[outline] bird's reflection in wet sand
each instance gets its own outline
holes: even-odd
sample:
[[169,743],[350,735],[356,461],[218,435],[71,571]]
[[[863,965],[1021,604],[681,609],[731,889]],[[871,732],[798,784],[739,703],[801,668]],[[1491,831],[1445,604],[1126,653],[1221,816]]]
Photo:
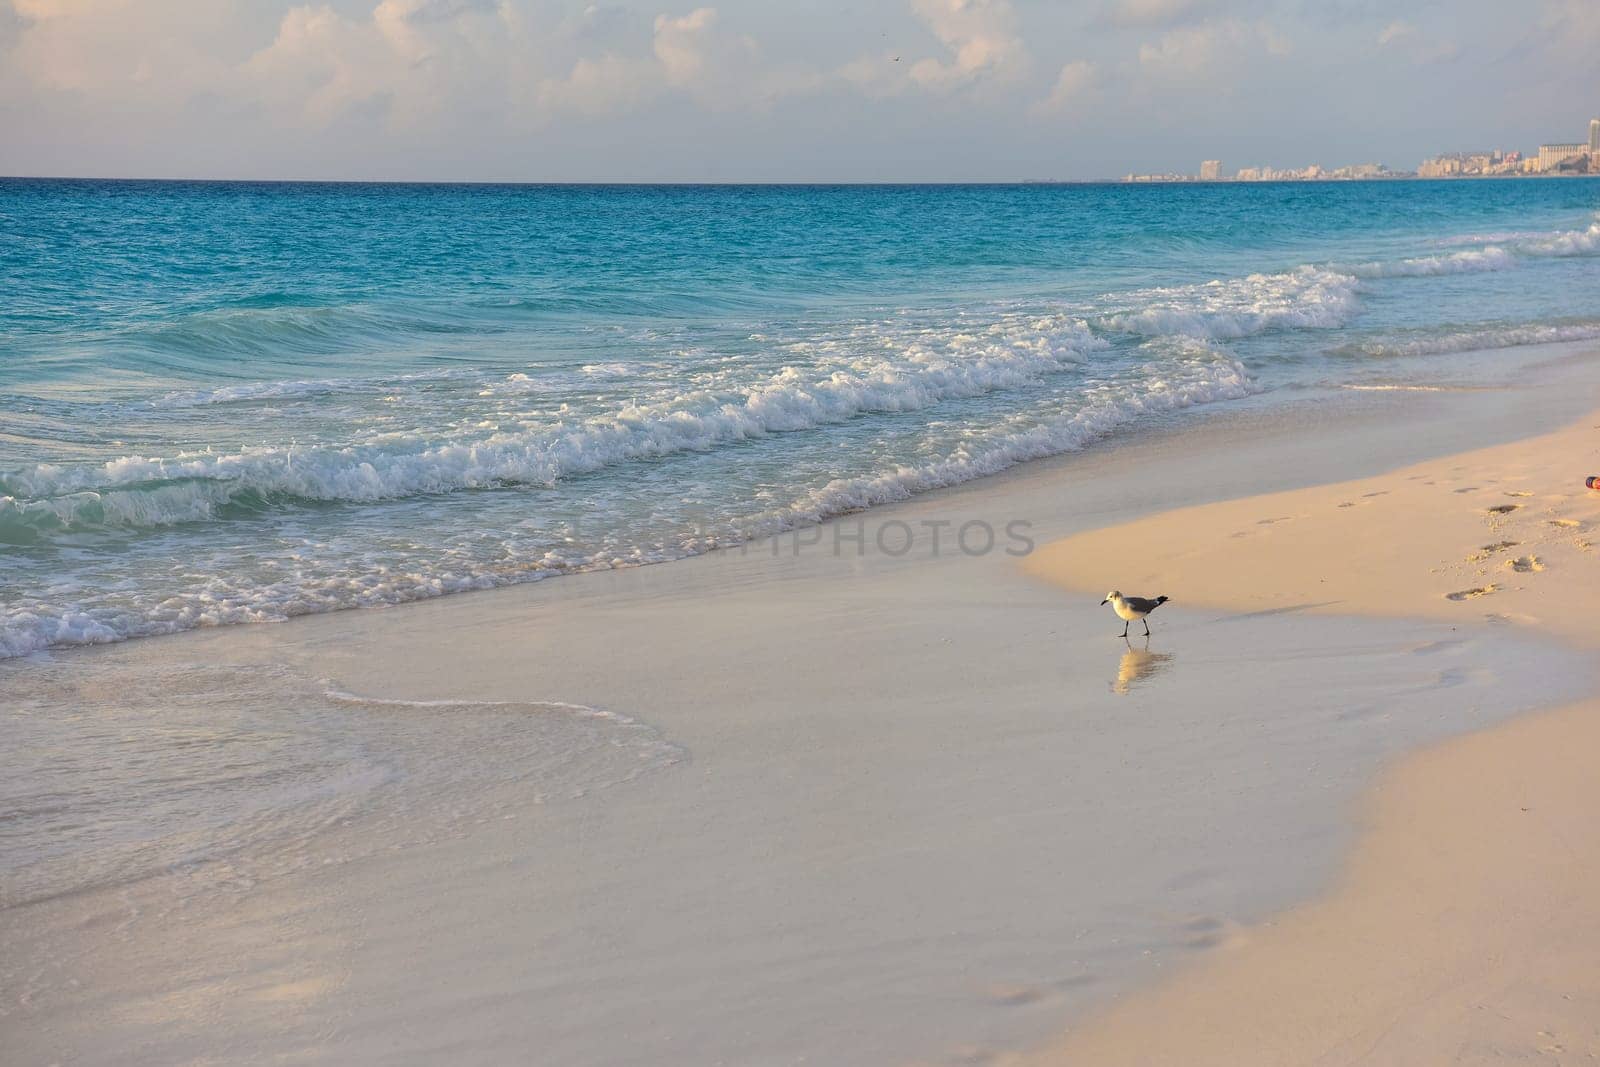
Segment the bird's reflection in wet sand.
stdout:
[[1126,649],[1121,658],[1116,679],[1112,685],[1113,691],[1121,695],[1127,695],[1135,685],[1142,684],[1168,668],[1175,655],[1171,653],[1153,652],[1149,650],[1147,638],[1139,646],[1125,638]]

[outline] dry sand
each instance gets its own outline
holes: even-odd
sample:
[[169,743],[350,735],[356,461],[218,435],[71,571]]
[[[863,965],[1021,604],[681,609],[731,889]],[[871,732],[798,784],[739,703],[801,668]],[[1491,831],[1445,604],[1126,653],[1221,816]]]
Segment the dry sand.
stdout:
[[[1131,995],[1057,1043],[1005,1062],[1020,1064],[1297,1064],[1588,1063],[1600,1058],[1600,706],[1592,700],[1461,737],[1404,760],[1386,773],[1366,801],[1367,832],[1335,888],[1317,901],[1252,928],[1155,989]],[[1248,613],[1354,613],[1516,627],[1591,649],[1600,648],[1600,493],[1584,490],[1583,476],[1600,471],[1600,414],[1546,436],[1419,464],[1374,478],[1177,510],[1053,543],[1029,560],[1030,571],[1077,590],[1096,590],[1110,572],[1125,593],[1174,595],[1174,603]]]

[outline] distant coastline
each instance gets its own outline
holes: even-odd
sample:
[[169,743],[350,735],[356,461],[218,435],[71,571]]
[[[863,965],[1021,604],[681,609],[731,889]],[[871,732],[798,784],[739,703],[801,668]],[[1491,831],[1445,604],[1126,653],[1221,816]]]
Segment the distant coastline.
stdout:
[[1377,162],[1356,163],[1325,170],[1320,164],[1281,169],[1265,165],[1244,167],[1225,175],[1220,158],[1203,160],[1198,174],[1128,172],[1120,181],[1140,185],[1148,183],[1378,180],[1460,178],[1549,177],[1588,176],[1600,172],[1600,118],[1590,119],[1585,141],[1541,143],[1535,152],[1493,149],[1441,153],[1422,160],[1415,171],[1397,171]]
[[1228,177],[1206,178],[1190,175],[1130,175],[1119,178],[1088,180],[1025,179],[1023,184],[1056,185],[1085,184],[1127,184],[1254,185],[1276,183],[1345,183],[1368,182],[1429,181],[1552,179],[1597,178],[1600,173],[1571,172],[1423,175],[1412,172],[1386,172],[1382,174],[1358,177],[1338,176],[1274,176],[1270,178],[1248,178]]
[[1424,176],[1413,172],[1388,172],[1374,177],[1280,177],[1248,179],[1233,177],[1203,178],[1191,175],[1132,176],[1081,178],[912,179],[873,181],[787,180],[706,180],[682,179],[622,180],[465,179],[180,177],[69,175],[0,175],[0,185],[59,184],[238,186],[451,187],[585,189],[608,188],[883,188],[1050,186],[1100,186],[1133,184],[1252,185],[1299,182],[1341,183],[1451,180],[1486,177],[1498,179],[1600,177],[1599,171],[1592,173],[1517,174]]

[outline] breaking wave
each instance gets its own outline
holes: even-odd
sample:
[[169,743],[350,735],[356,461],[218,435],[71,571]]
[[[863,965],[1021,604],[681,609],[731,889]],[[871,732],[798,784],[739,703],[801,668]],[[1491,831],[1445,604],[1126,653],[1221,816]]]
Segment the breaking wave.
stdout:
[[1108,330],[1150,337],[1173,335],[1214,340],[1237,339],[1275,330],[1330,329],[1346,324],[1358,311],[1358,280],[1353,274],[1305,265],[1291,271],[1183,286],[1146,289],[1129,294],[1133,306],[1100,318],[1097,324]]
[[1498,245],[1522,255],[1559,257],[1580,256],[1600,252],[1600,216],[1584,228],[1571,230],[1537,231],[1523,230],[1464,235],[1440,239],[1436,243],[1443,246],[1460,245]]
[[1166,364],[1130,396],[1096,398],[1075,411],[1025,427],[1004,427],[980,435],[944,459],[918,466],[904,466],[872,476],[837,480],[808,493],[759,530],[762,534],[823,521],[832,517],[906,499],[925,492],[948,487],[1003,471],[1022,463],[1079,450],[1130,423],[1200,405],[1243,398],[1259,391],[1242,364],[1220,351],[1186,339],[1174,339],[1167,343],[1189,357],[1177,366]]
[[867,413],[913,412],[956,399],[1021,387],[1084,362],[1087,353],[1105,346],[1080,319],[1061,316],[999,322],[971,333],[924,337],[890,357],[823,357],[810,366],[787,365],[759,382],[732,389],[695,389],[658,402],[629,403],[607,415],[569,420],[531,430],[495,431],[439,443],[407,441],[412,447],[362,445],[340,448],[258,447],[226,454],[190,453],[168,458],[127,456],[89,467],[45,464],[0,475],[0,543],[30,543],[57,533],[92,529],[161,527],[230,517],[293,503],[369,503],[415,496],[525,485],[552,486],[565,479],[636,460],[654,459],[845,422]]
[[1596,221],[1583,230],[1563,231],[1544,237],[1523,242],[1517,246],[1519,251],[1531,255],[1561,257],[1590,255],[1600,251],[1600,221]]
[[1554,324],[1531,324],[1472,328],[1441,332],[1433,331],[1408,339],[1393,337],[1360,343],[1351,347],[1355,353],[1379,357],[1402,357],[1456,353],[1600,339],[1600,321]]
[[173,391],[149,401],[150,407],[158,409],[179,409],[280,400],[291,401],[314,399],[331,396],[365,396],[380,395],[393,389],[421,382],[446,380],[459,375],[448,370],[394,376],[246,382],[209,389]]
[[975,479],[1030,460],[1080,449],[1131,422],[1208,403],[1245,397],[1255,390],[1243,365],[1225,354],[1198,343],[1177,340],[1166,343],[1180,358],[1154,364],[1152,376],[1119,392],[1103,391],[1075,410],[1046,418],[1003,421],[973,435],[972,440],[939,460],[898,466],[872,475],[832,481],[768,512],[733,522],[724,536],[708,538],[698,533],[685,534],[680,542],[653,551],[617,553],[611,549],[543,554],[509,566],[431,568],[418,558],[415,571],[376,567],[353,573],[288,577],[266,584],[232,581],[217,575],[199,587],[106,604],[27,601],[0,617],[0,658],[19,656],[54,646],[103,643],[211,626],[282,620],[299,615],[428,599],[448,593],[538,580],[560,574],[666,561],[823,521],[831,517]]
[[1411,258],[1389,263],[1371,263],[1353,268],[1352,273],[1364,278],[1417,277],[1505,270],[1515,268],[1517,258],[1506,249],[1496,246],[1481,248],[1440,255]]

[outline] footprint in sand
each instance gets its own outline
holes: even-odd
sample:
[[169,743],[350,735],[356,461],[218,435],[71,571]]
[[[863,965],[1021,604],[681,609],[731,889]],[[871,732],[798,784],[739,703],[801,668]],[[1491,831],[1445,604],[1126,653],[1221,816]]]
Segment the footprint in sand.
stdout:
[[1459,602],[1475,599],[1495,592],[1497,587],[1492,584],[1487,586],[1454,592],[1446,595],[1446,599]]
[[1215,947],[1237,938],[1239,934],[1237,925],[1226,919],[1209,915],[1199,915],[1178,924],[1178,931],[1183,944],[1190,948],[1203,949]]
[[1008,1006],[1021,1006],[1040,1000],[1044,995],[1044,991],[1038,988],[1024,985],[1012,985],[1003,984],[992,987],[988,992],[989,998],[996,1004]]
[[1476,491],[1480,488],[1477,486],[1470,486],[1461,488],[1454,490],[1455,493],[1462,494]]
[[1557,1035],[1553,1032],[1541,1030],[1537,1032],[1540,1041],[1537,1047],[1539,1052],[1548,1055],[1560,1055],[1566,1051],[1566,1047],[1556,1039]]
[[1581,521],[1568,519],[1554,519],[1547,520],[1548,524],[1559,528],[1568,529],[1577,528],[1582,525]]
[[1536,556],[1527,555],[1518,558],[1506,561],[1505,565],[1515,571],[1521,573],[1539,572],[1545,569],[1543,564]]
[[1338,503],[1337,507],[1342,509],[1347,508],[1354,507],[1356,503],[1349,501]]
[[1519,546],[1520,542],[1505,540],[1481,546],[1479,551],[1467,557],[1467,562],[1481,562],[1498,552]]
[[1505,515],[1520,509],[1524,505],[1516,504],[1507,504],[1490,507],[1484,510],[1489,514],[1498,515]]
[[1507,491],[1505,495],[1516,498],[1523,498],[1530,497],[1534,495],[1531,491]]
[[1362,494],[1364,498],[1373,498],[1388,495],[1388,491],[1376,491]]

